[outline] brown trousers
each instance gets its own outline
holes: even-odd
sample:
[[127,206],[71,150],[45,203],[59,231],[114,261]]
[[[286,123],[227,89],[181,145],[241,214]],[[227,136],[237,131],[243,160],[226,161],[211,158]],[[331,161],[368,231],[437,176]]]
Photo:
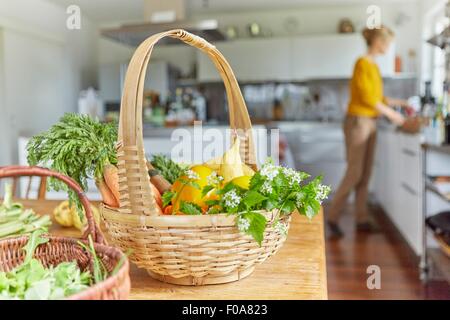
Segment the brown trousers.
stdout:
[[376,141],[376,119],[367,117],[355,116],[348,115],[345,119],[344,124],[344,131],[346,148],[347,166],[345,175],[341,183],[334,196],[328,218],[330,222],[337,222],[341,212],[351,191],[355,190],[356,223],[367,222],[368,216],[367,200],[369,183],[374,160]]

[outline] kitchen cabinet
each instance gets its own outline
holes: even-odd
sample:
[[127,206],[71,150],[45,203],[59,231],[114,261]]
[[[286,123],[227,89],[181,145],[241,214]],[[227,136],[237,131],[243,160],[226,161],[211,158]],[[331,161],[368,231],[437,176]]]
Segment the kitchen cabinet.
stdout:
[[[378,131],[376,157],[373,177],[374,181],[374,194],[377,201],[418,256],[422,254],[423,226],[422,221],[423,200],[424,196],[423,189],[423,156],[421,148],[423,138],[422,134],[408,134],[397,131],[390,127],[388,128],[380,128]],[[429,152],[427,156],[427,174],[432,175],[448,175],[448,157],[440,153]],[[428,216],[432,215],[444,210],[448,210],[448,204],[433,193],[427,192],[426,210]],[[430,247],[437,247],[436,242],[430,237],[428,241]]]
[[[276,39],[245,39],[226,42],[221,42],[216,44],[217,49],[222,53],[230,64],[236,76],[239,81],[289,80],[291,72],[290,69],[291,54],[290,49],[290,39],[286,38],[278,38]],[[220,76],[215,67],[207,55],[199,51],[197,54],[198,74],[198,80],[204,82],[220,81]]]
[[308,36],[292,39],[292,53],[293,59],[292,78],[296,80],[304,80],[312,78],[347,78],[351,77],[353,66],[356,60],[365,49],[364,44],[359,40],[360,36],[356,37],[354,36],[324,35],[322,36]]
[[[352,74],[354,64],[358,57],[366,53],[366,45],[361,35],[357,34],[343,34],[321,35],[305,36],[292,38],[291,50],[292,60],[292,80],[325,79],[350,78]],[[377,61],[382,75],[387,77],[394,75],[395,50],[395,46],[391,46],[389,52],[384,56],[379,58]]]
[[412,135],[395,131],[396,130],[390,129],[379,129],[374,172],[374,192],[377,201],[382,207],[391,220],[415,252],[419,255],[421,254],[421,245],[422,225],[421,221],[422,199],[422,166],[420,149],[421,139],[421,135]]
[[[218,42],[216,46],[228,60],[238,80],[243,82],[276,80],[281,81],[305,81],[313,79],[345,79],[351,77],[354,64],[357,58],[366,53],[366,45],[360,33],[349,34],[312,35],[282,38],[244,39],[226,42]],[[221,80],[213,64],[203,52],[197,52],[198,78],[199,82],[216,82]],[[390,77],[394,75],[395,55],[395,45],[393,44],[387,54],[377,59],[381,74],[385,77]]]

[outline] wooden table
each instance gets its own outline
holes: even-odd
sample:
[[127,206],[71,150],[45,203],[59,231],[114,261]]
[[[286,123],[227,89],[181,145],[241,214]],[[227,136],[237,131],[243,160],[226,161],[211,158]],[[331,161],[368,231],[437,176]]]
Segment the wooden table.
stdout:
[[[288,238],[284,245],[276,255],[270,258],[264,263],[257,266],[253,274],[241,281],[225,284],[193,287],[189,286],[181,286],[163,283],[153,279],[144,270],[132,265],[130,274],[132,287],[130,299],[236,299],[240,300],[249,299],[327,299],[327,292],[325,250],[325,245],[323,227],[323,214],[321,213],[311,221],[304,217],[297,214],[293,216]],[[21,200],[25,207],[32,208],[39,214],[50,214],[59,201],[45,200]],[[80,232],[72,228],[64,228],[54,222],[50,230],[51,234],[73,237],[80,237]]]

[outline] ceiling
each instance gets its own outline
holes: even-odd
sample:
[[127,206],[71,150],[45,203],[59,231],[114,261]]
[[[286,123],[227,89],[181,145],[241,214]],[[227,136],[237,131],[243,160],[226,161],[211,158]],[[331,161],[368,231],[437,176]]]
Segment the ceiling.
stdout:
[[[95,22],[99,24],[110,24],[120,22],[133,22],[142,21],[143,17],[143,4],[144,0],[46,0],[61,6],[66,7],[74,4],[80,6],[81,10]],[[185,0],[187,3],[187,9],[189,13],[202,13],[222,11],[236,11],[262,9],[289,8],[301,5],[320,5],[361,3],[361,0]],[[389,0],[390,2],[395,1],[407,1],[405,0]],[[382,0],[375,2],[384,2]],[[373,0],[367,2],[374,2]]]

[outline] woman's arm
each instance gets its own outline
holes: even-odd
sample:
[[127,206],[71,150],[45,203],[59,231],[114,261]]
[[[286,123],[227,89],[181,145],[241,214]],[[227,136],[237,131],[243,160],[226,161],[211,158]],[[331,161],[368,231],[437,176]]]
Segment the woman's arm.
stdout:
[[397,112],[383,103],[379,102],[375,104],[375,108],[383,115],[387,117],[391,122],[398,126],[402,126],[403,125],[405,121],[405,117],[401,114]]
[[384,101],[386,105],[391,106],[389,107],[399,106],[403,108],[407,108],[410,107],[407,100],[394,98],[388,97],[384,97]]

